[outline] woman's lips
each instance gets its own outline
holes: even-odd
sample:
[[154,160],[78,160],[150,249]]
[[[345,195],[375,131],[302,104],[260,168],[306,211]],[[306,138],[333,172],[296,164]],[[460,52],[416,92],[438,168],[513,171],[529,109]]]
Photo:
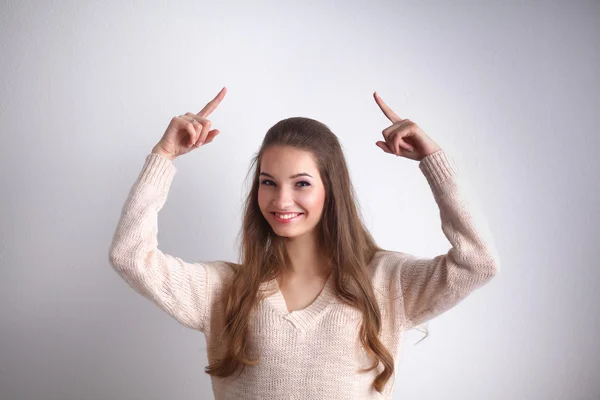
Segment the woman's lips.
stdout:
[[298,220],[302,215],[303,217],[304,213],[300,213],[294,217],[286,219],[280,218],[274,213],[272,213],[274,220],[281,223],[289,223]]

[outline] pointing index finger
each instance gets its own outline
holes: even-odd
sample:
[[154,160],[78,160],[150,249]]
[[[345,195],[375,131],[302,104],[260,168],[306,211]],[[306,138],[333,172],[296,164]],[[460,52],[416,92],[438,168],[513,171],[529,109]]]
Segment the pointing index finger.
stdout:
[[397,122],[403,120],[399,116],[393,112],[375,91],[373,96],[374,96],[375,100],[382,111],[391,122]]
[[212,113],[217,107],[225,96],[227,90],[226,87],[223,87],[216,97],[208,103],[207,104],[197,115],[201,117],[206,117]]

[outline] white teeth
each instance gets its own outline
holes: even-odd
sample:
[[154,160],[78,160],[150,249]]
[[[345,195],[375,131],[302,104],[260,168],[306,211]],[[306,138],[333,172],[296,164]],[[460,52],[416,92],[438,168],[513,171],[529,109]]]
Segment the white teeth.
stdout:
[[289,219],[294,217],[300,214],[301,213],[289,214],[279,214],[275,213],[275,214],[278,218],[285,219]]

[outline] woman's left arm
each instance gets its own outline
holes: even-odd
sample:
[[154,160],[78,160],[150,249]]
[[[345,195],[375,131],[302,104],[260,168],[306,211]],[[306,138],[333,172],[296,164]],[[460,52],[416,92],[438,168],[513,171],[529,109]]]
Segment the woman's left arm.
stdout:
[[423,258],[402,253],[399,273],[393,275],[400,280],[405,317],[410,327],[417,326],[450,309],[461,301],[474,290],[489,281],[499,270],[499,257],[490,231],[486,219],[475,201],[470,197],[466,184],[459,175],[455,164],[446,153],[413,122],[399,117],[375,93],[375,99],[386,116],[394,123],[383,131],[385,142],[377,142],[378,146],[387,153],[393,154],[419,161],[419,167],[427,179],[439,208],[443,232],[452,246],[446,254],[431,258]]

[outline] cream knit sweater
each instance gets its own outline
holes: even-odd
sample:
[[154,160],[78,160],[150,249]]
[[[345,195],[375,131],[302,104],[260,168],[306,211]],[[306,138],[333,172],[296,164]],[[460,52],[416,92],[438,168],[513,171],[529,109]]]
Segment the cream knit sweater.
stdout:
[[[391,399],[395,378],[390,378],[382,395],[372,388],[373,379],[384,367],[380,364],[373,372],[360,374],[356,371],[371,364],[358,338],[362,315],[356,310],[343,304],[336,298],[330,278],[316,300],[304,309],[288,312],[276,279],[260,286],[271,294],[259,303],[251,319],[250,339],[251,347],[260,360],[257,366],[247,366],[241,375],[224,378],[211,377],[212,387],[216,400],[235,399]],[[396,359],[400,349],[402,332],[422,324],[455,306],[472,292],[490,280],[498,272],[499,260],[485,218],[468,195],[468,191],[460,178],[455,163],[441,150],[419,161],[419,167],[427,179],[440,211],[442,230],[452,246],[447,253],[431,259],[394,251],[378,252],[368,267],[382,315],[381,341]],[[162,156],[150,153],[146,158],[144,165],[125,202],[110,249],[110,262],[114,269],[134,290],[152,301],[181,324],[204,333],[210,364],[223,353],[219,345],[222,337],[224,306],[221,297],[226,291],[234,270],[222,261],[187,262],[175,256],[163,253],[157,246],[157,214],[165,204],[176,169],[173,162]]]

